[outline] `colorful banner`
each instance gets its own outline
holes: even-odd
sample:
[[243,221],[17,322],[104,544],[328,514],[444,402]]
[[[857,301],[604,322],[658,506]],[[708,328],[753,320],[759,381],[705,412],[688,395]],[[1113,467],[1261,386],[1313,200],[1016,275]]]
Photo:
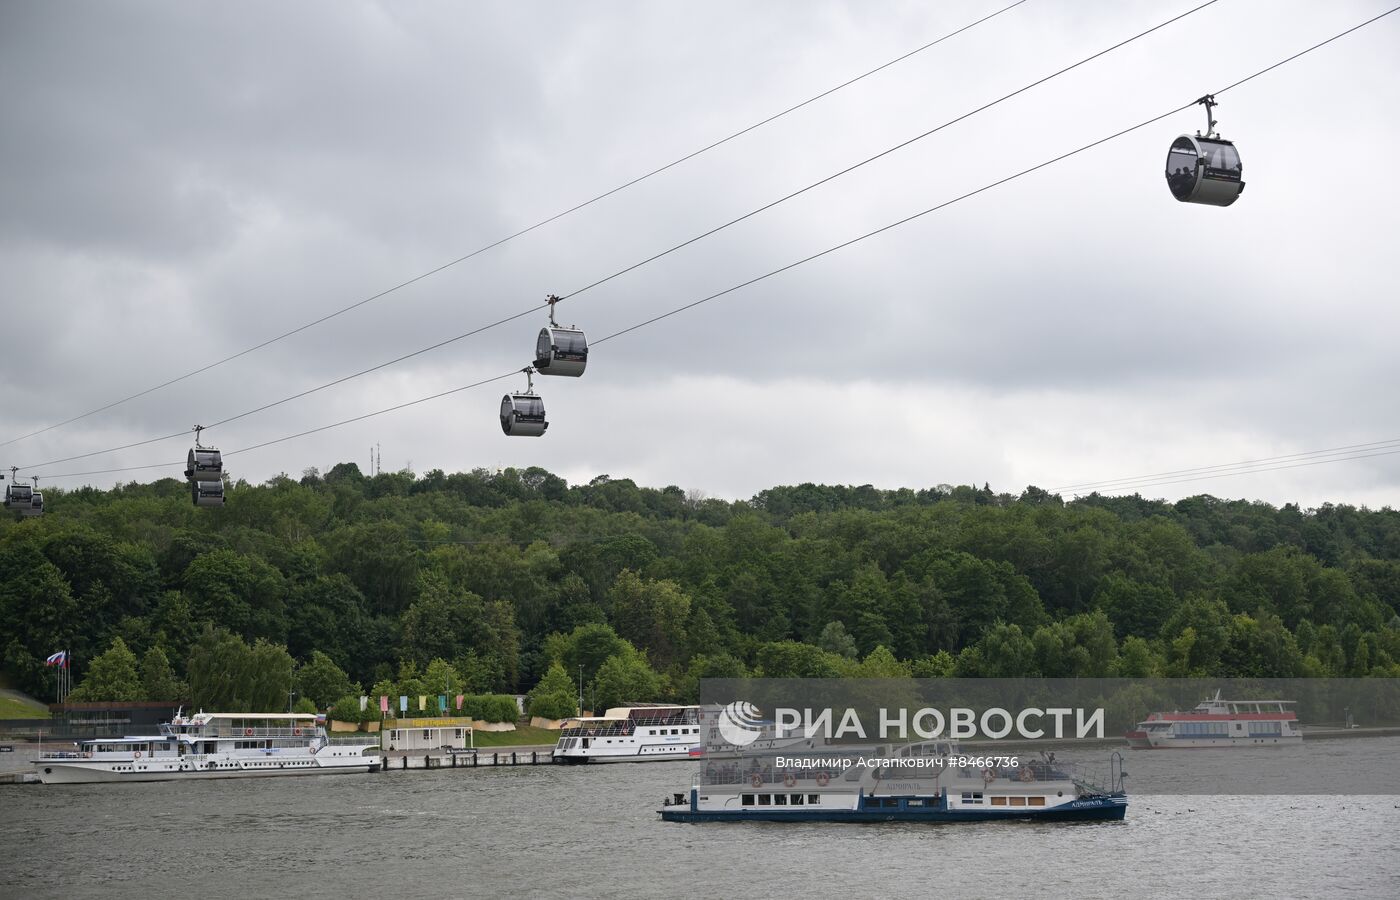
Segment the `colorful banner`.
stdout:
[[386,695],[381,695],[379,699],[380,703],[380,709],[382,713],[387,714],[389,710],[389,697]]
[[458,694],[455,699],[456,701],[456,708],[459,712],[462,709],[464,701],[464,694]]
[[360,703],[360,712],[365,712],[367,708],[368,697],[362,694],[359,699]]
[[419,702],[418,707],[420,711],[426,710],[426,703],[427,699],[426,695],[419,695]]
[[438,699],[439,711],[443,713],[447,712],[447,699],[446,695],[439,695]]
[[406,712],[408,708],[408,697],[405,695],[400,695],[399,700],[399,707],[401,712]]

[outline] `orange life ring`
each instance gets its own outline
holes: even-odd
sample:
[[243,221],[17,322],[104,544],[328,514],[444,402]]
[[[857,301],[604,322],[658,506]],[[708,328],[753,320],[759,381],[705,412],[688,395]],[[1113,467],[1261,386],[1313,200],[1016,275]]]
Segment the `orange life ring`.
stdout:
[[94,754],[92,750],[88,750],[84,752],[84,758],[92,758]]
[[755,788],[760,788],[763,784],[763,780],[761,774],[756,773],[751,776],[750,783]]
[[142,751],[136,750],[133,755],[133,759],[139,759],[142,755]]
[[784,774],[784,785],[790,788],[796,785],[796,777],[790,773]]
[[294,728],[294,735],[296,736],[300,736],[302,732],[303,731],[299,728]]
[[982,776],[985,783],[990,783],[996,779],[996,773],[991,768],[987,768],[982,771]]
[[816,783],[820,786],[824,787],[829,783],[830,777],[827,772],[823,771],[818,774],[816,778]]
[[252,736],[254,732],[252,728],[245,728],[245,733],[244,731],[245,736]]
[[1025,782],[1031,782],[1035,780],[1034,774],[1029,767],[1023,768],[1019,777],[1020,781]]

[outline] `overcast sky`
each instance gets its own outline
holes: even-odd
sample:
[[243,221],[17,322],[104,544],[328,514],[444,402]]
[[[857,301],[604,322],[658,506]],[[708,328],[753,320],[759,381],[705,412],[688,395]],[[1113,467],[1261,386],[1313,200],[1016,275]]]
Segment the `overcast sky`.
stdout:
[[[1240,147],[1247,190],[1230,209],[1176,203],[1163,182],[1163,159],[1173,137],[1205,126],[1200,107],[594,349],[582,379],[537,378],[551,426],[543,439],[505,438],[496,420],[501,394],[523,376],[227,459],[230,472],[253,481],[351,459],[367,470],[370,445],[380,444],[386,470],[540,465],[577,483],[602,473],[733,498],[800,481],[918,487],[973,482],[1015,492],[1400,438],[1396,237],[1400,229],[1400,13],[1220,97],[1220,132]],[[420,275],[669,162],[1004,6],[1011,0],[953,2],[275,3],[7,2],[0,3],[0,442],[176,377]],[[0,464],[59,474],[183,460],[188,437],[56,465],[35,465],[221,420],[573,292],[1193,7],[1196,2],[1030,2],[678,167],[328,322],[150,395],[0,449]],[[712,237],[568,300],[558,314],[597,338],[738,284],[1191,101],[1385,10],[1389,1],[1223,0],[1189,18]],[[409,361],[207,432],[205,441],[232,451],[524,367],[546,315],[540,312]],[[1396,505],[1400,454],[1143,489],[1169,499],[1201,492],[1281,502]],[[180,466],[44,481],[66,487],[181,475]]]

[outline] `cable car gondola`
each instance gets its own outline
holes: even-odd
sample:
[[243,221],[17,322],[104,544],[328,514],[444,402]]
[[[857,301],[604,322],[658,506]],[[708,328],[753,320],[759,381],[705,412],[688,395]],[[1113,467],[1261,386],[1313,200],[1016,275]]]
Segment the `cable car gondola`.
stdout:
[[[17,511],[23,514],[29,514],[33,504],[34,491],[31,485],[18,482],[16,478],[17,468],[11,467],[11,482],[6,486],[3,505],[8,510]],[[42,505],[42,495],[40,501]]]
[[34,517],[42,516],[44,512],[44,501],[42,492],[34,489],[31,493],[31,502],[29,508],[21,508],[21,516]]
[[224,487],[222,480],[204,481],[192,481],[192,499],[194,505],[200,507],[221,506],[225,504]]
[[527,366],[523,371],[527,376],[527,390],[522,393],[508,393],[502,397],[500,412],[500,420],[503,433],[509,436],[542,436],[548,428],[543,401],[533,390],[532,376],[534,369]]
[[1182,135],[1175,139],[1169,149],[1165,175],[1170,190],[1177,201],[1220,206],[1229,206],[1236,201],[1246,185],[1242,179],[1242,165],[1238,152],[1232,142],[1223,139],[1214,130],[1217,121],[1213,119],[1214,95],[1207,95],[1196,102],[1206,106],[1208,122],[1207,134]]
[[223,470],[220,450],[215,448],[200,446],[199,435],[202,430],[203,426],[195,426],[195,447],[189,450],[187,458],[187,467],[184,473],[189,481],[194,482],[221,479]]
[[583,331],[571,326],[567,327],[558,325],[554,317],[554,307],[561,298],[549,294],[550,325],[541,329],[537,340],[534,366],[540,374],[577,377],[583,374],[587,363],[588,349],[586,337]]
[[201,446],[199,438],[204,426],[196,425],[193,429],[195,433],[195,445],[188,453],[185,474],[190,484],[193,504],[200,507],[221,506],[225,503],[221,452],[215,448]]

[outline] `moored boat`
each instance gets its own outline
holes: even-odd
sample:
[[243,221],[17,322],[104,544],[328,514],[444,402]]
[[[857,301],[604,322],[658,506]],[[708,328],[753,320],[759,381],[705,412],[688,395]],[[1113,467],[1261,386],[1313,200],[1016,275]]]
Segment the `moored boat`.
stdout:
[[[709,757],[733,756],[739,749],[725,742],[717,727],[719,707],[655,705],[609,708],[603,717],[576,717],[565,722],[553,753],[553,761],[564,763],[669,761]],[[821,740],[792,736],[778,736],[774,723],[764,720],[755,723],[756,731],[741,751],[751,754],[801,747],[807,749],[819,746]]]
[[378,745],[360,740],[331,740],[313,714],[238,713],[199,713],[188,717],[177,715],[172,721],[159,727],[159,734],[94,739],[79,742],[76,750],[42,751],[34,763],[41,782],[51,784],[256,777],[368,772],[379,769],[379,757],[364,755]]
[[1215,747],[1292,745],[1303,741],[1296,714],[1291,708],[1296,701],[1284,700],[1225,700],[1218,690],[1214,697],[1203,701],[1190,711],[1154,712],[1125,734],[1130,747],[1137,749],[1193,749]]

